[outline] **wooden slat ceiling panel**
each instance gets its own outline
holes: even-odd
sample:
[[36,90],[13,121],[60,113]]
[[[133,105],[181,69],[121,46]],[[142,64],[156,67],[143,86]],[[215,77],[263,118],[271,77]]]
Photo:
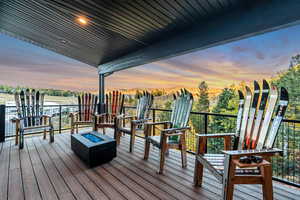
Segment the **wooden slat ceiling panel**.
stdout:
[[[222,14],[233,8],[239,4],[236,0],[123,0],[104,0],[100,1],[92,0],[1,0],[0,5],[0,30],[8,34],[30,42],[35,44],[94,66],[108,62],[162,40],[190,27],[201,24],[204,21]],[[77,16],[84,16],[89,20],[86,26],[79,25],[76,21]]]

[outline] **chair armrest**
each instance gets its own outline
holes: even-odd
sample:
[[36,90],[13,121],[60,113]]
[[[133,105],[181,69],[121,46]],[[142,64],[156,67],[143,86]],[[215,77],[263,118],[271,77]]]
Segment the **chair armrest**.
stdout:
[[9,120],[13,123],[16,123],[18,120],[18,123],[21,119],[17,117],[13,117],[13,118]]
[[172,124],[172,122],[168,121],[163,121],[161,122],[148,122],[145,124],[150,125],[161,125],[168,124]]
[[146,119],[132,120],[131,122],[137,125],[140,124],[142,124],[153,119],[149,118],[148,118]]
[[48,115],[43,115],[39,116],[35,116],[35,118],[40,117],[48,118],[52,118],[54,116]]
[[70,114],[69,112],[69,117],[75,116],[79,114],[79,112],[71,112]]
[[137,116],[128,116],[121,115],[117,116],[117,119],[122,120],[131,119],[132,120]]
[[181,128],[174,128],[164,129],[162,130],[162,134],[165,134],[169,136],[176,135],[181,135],[183,131],[184,132],[191,129],[189,128],[191,127],[183,127]]
[[214,134],[196,134],[197,137],[208,138],[223,138],[228,137],[235,136],[235,133],[218,133]]
[[272,156],[276,154],[282,154],[283,151],[280,149],[274,148],[270,148],[272,149],[266,149],[258,150],[254,149],[246,150],[236,150],[222,151],[224,154],[237,157],[246,156],[258,155],[267,156]]

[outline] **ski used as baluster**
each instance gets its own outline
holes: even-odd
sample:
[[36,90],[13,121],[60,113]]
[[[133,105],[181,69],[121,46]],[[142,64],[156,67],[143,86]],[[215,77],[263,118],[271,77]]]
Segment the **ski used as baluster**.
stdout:
[[253,128],[255,116],[260,94],[260,87],[257,81],[254,81],[254,91],[252,103],[249,113],[248,123],[247,126],[245,140],[244,147],[245,149],[249,149],[250,148],[250,144]]
[[257,139],[258,139],[262,121],[264,112],[265,110],[268,98],[270,89],[268,82],[265,80],[263,80],[263,88],[260,103],[259,108],[257,112],[255,123],[253,130],[253,131],[250,143],[251,143],[250,147],[252,148],[250,149],[255,149],[257,144]]
[[267,136],[269,128],[269,125],[271,121],[275,107],[278,97],[278,92],[276,87],[272,85],[272,89],[271,89],[268,101],[268,103],[265,114],[260,133],[259,135],[257,144],[256,149],[262,149],[264,145],[265,140]]
[[242,149],[243,147],[244,142],[245,138],[246,131],[248,118],[249,113],[251,104],[252,97],[252,93],[249,87],[247,85],[246,88],[246,96],[244,106],[244,110],[243,114],[242,121],[239,138],[238,149]]
[[286,89],[282,87],[280,91],[280,97],[276,112],[275,117],[273,120],[272,125],[266,139],[264,146],[264,148],[272,148],[274,144],[278,131],[279,128],[282,121],[287,108],[289,99],[287,90]]

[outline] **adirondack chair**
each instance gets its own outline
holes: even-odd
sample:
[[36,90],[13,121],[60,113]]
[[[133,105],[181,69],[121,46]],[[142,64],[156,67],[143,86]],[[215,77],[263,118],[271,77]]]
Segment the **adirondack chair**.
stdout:
[[[134,116],[124,116],[124,115],[117,117],[117,121],[116,119],[117,126],[115,138],[118,145],[120,142],[120,138],[122,134],[129,134],[130,136],[130,147],[129,151],[132,152],[134,148],[135,138],[137,132],[139,132],[143,133],[143,124],[151,119],[149,119],[150,108],[152,107],[153,101],[153,95],[148,92],[144,92],[141,96],[138,97],[138,100],[136,110],[136,115]],[[125,120],[129,120],[130,124],[130,127],[123,126],[124,123],[125,125]]]
[[[147,160],[149,155],[150,144],[160,149],[160,161],[159,174],[163,173],[165,158],[165,156],[169,149],[181,149],[182,166],[184,169],[187,165],[186,150],[186,131],[190,129],[188,122],[193,102],[193,95],[186,90],[182,90],[181,92],[174,96],[173,106],[170,121],[156,122],[150,122],[146,123],[144,128],[145,136],[145,144],[144,159]],[[161,130],[160,136],[151,136],[152,129],[157,125],[163,125],[163,130]]]
[[[279,95],[276,86],[269,89],[269,85],[264,79],[262,92],[260,92],[260,87],[258,83],[254,82],[254,93],[253,96],[250,89],[246,86],[246,99],[241,91],[239,91],[240,100],[238,112],[236,132],[232,133],[206,134],[201,134],[197,135],[197,147],[195,164],[194,183],[197,186],[201,186],[203,177],[203,167],[207,168],[218,180],[223,186],[222,197],[226,200],[230,200],[233,198],[234,184],[262,184],[264,199],[273,199],[272,176],[272,166],[270,162],[272,156],[283,153],[280,149],[272,148],[281,122],[284,116],[288,103],[288,94],[285,88],[281,88]],[[220,154],[206,154],[206,144],[208,138],[223,138],[225,150]],[[279,96],[279,101],[273,121],[272,116],[275,109],[278,96]],[[256,158],[261,158],[262,162],[255,162]],[[248,164],[243,162],[246,158],[249,162]],[[232,138],[234,142],[233,149],[231,144]]]
[[19,148],[22,149],[24,145],[24,135],[27,133],[44,132],[44,139],[46,139],[46,133],[49,132],[50,136],[50,142],[54,142],[54,132],[53,125],[51,120],[51,116],[46,115],[43,113],[44,101],[44,95],[38,91],[26,89],[25,92],[23,89],[20,93],[16,92],[14,96],[16,105],[17,113],[17,117],[13,118],[11,122],[15,123],[16,131],[16,137],[15,144],[18,145],[19,143]]
[[104,135],[105,133],[105,128],[113,128],[116,133],[116,117],[122,114],[124,102],[124,96],[121,92],[115,91],[113,91],[108,94],[106,94],[105,103],[106,101],[105,105],[106,109],[105,108],[105,113],[103,113],[95,115],[95,130],[98,131],[98,128],[102,128],[103,130]]
[[89,125],[94,127],[94,123],[93,118],[95,114],[97,106],[97,102],[98,98],[97,96],[89,93],[86,93],[79,96],[78,97],[78,112],[74,112],[69,115],[71,123],[71,134],[75,133],[74,132],[75,126],[76,128],[76,133],[78,133],[78,129],[80,125]]

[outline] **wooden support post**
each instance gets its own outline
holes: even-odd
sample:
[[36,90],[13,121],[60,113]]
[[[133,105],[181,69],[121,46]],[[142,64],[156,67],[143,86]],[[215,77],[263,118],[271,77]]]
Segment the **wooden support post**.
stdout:
[[5,112],[6,108],[5,110],[5,105],[0,105],[0,142],[4,142],[5,140]]
[[105,94],[105,75],[103,74],[99,74],[99,93],[98,91],[99,98],[98,113],[104,113],[105,111],[105,98],[104,100]]

